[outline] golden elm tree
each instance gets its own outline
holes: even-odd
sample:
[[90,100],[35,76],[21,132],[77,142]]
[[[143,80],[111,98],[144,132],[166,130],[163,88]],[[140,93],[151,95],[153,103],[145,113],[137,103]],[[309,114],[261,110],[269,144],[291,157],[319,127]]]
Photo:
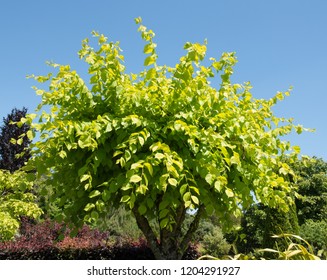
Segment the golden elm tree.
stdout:
[[[145,43],[143,51],[145,55],[144,70],[137,74],[125,73],[124,59],[118,42],[111,42],[103,35],[93,32],[98,46],[92,47],[89,39],[84,39],[78,56],[88,64],[89,81],[85,81],[67,65],[50,64],[55,68],[56,75],[34,76],[36,81],[49,84],[48,89],[34,88],[42,98],[37,119],[35,114],[30,114],[26,121],[32,126],[32,132],[40,135],[33,147],[33,157],[30,163],[40,176],[46,175],[54,188],[54,199],[60,199],[64,219],[78,227],[85,223],[96,223],[106,216],[108,209],[122,204],[131,211],[157,259],[181,259],[201,218],[214,213],[226,229],[231,226],[230,216],[241,216],[241,211],[256,201],[286,211],[292,202],[294,188],[289,179],[293,174],[292,169],[280,158],[296,156],[299,150],[280,138],[294,130],[300,133],[303,126],[294,126],[291,119],[277,118],[272,111],[271,107],[290,93],[280,91],[270,100],[256,99],[250,94],[251,84],[233,84],[230,80],[236,60],[235,53],[223,53],[219,60],[210,57],[208,66],[203,66],[206,53],[206,44],[185,43],[185,54],[174,67],[158,65],[154,32],[143,25],[141,19],[137,18],[138,29]],[[182,228],[186,213],[192,209],[194,219],[185,233]],[[158,230],[153,230],[151,221],[156,221]],[[44,107],[49,110],[40,111]]]

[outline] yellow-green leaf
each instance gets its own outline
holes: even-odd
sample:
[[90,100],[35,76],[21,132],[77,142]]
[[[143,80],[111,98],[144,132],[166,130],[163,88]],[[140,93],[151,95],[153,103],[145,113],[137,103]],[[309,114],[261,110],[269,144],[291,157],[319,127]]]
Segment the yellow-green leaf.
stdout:
[[192,201],[197,205],[199,205],[199,201],[198,197],[195,196],[191,196]]
[[93,209],[94,207],[95,209],[95,205],[93,203],[89,203],[85,206],[84,211],[86,211],[87,212]]
[[135,23],[138,24],[142,23],[142,18],[140,17],[138,17],[134,19]]
[[154,43],[150,43],[146,45],[145,44],[143,52],[146,54],[153,53],[154,49],[156,46]]
[[219,180],[217,181],[216,181],[214,185],[215,189],[219,192],[221,192],[222,188],[222,186]]
[[80,178],[80,182],[83,182],[89,179],[90,177],[90,175],[86,174],[85,174]]
[[120,201],[124,203],[128,202],[131,198],[129,195],[126,195],[122,197]]
[[144,66],[148,66],[156,62],[157,56],[158,55],[154,54],[152,55],[147,57],[144,62]]
[[34,139],[34,135],[33,131],[29,130],[29,132],[28,130],[26,134],[29,140],[33,140]]
[[131,175],[130,182],[135,183],[137,183],[141,181],[142,180],[141,176],[137,175],[133,175],[132,177]]
[[169,178],[168,181],[169,184],[173,186],[177,186],[177,182],[178,184],[177,180],[173,178]]
[[234,193],[230,188],[226,188],[225,192],[226,194],[229,198],[234,197]]
[[183,201],[185,202],[190,201],[191,197],[191,193],[190,192],[186,192],[183,196]]
[[145,164],[144,162],[144,165],[147,169],[148,170],[150,175],[153,176],[153,168],[151,164],[146,162]]
[[93,191],[89,194],[89,198],[93,198],[102,194],[101,193],[99,190],[95,190]]
[[293,149],[295,153],[299,154],[301,152],[301,148],[298,146],[293,146]]

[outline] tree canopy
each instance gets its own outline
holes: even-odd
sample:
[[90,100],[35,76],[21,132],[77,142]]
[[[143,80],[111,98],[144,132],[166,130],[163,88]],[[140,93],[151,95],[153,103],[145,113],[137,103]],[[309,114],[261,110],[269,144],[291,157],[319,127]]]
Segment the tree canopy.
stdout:
[[[137,74],[125,72],[124,59],[118,42],[109,42],[104,35],[93,32],[98,44],[95,49],[88,38],[84,40],[78,56],[88,64],[89,81],[85,81],[68,65],[51,64],[57,73],[34,77],[38,82],[50,84],[48,90],[35,88],[37,94],[42,96],[38,114],[29,114],[25,121],[32,126],[32,133],[39,132],[40,137],[33,147],[33,159],[30,163],[37,171],[39,176],[47,176],[55,190],[53,199],[60,198],[63,211],[62,218],[79,227],[85,222],[95,223],[105,216],[109,207],[123,205],[133,213],[156,258],[177,259],[181,258],[202,216],[215,213],[225,228],[232,226],[229,217],[241,215],[241,210],[248,207],[255,201],[286,211],[291,203],[294,188],[289,179],[294,176],[290,166],[280,159],[288,153],[296,157],[300,147],[292,147],[289,142],[281,140],[281,136],[288,135],[293,129],[301,134],[303,126],[294,126],[292,119],[278,118],[273,114],[272,106],[289,95],[289,91],[279,92],[269,100],[255,99],[250,92],[251,84],[233,84],[230,80],[236,60],[235,53],[223,53],[220,59],[210,58],[206,61],[206,44],[188,42],[184,45],[185,53],[174,67],[158,65],[154,32],[146,28],[139,17],[136,21],[145,44],[143,51],[145,55],[144,70]],[[180,231],[188,210],[193,210],[194,219],[185,235]],[[156,221],[159,231],[154,230],[149,221]]]

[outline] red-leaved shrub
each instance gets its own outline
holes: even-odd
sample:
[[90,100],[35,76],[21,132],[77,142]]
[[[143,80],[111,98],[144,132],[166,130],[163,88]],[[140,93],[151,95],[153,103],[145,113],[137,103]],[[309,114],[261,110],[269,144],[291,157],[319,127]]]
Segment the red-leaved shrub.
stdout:
[[[134,240],[122,239],[114,243],[107,243],[109,235],[98,230],[94,230],[87,226],[83,226],[75,237],[70,237],[70,230],[66,228],[61,224],[47,220],[41,223],[37,223],[27,218],[23,218],[21,222],[21,227],[20,234],[12,241],[0,242],[0,259],[13,260],[83,260],[99,260],[103,259],[110,260],[150,260],[154,259],[154,255],[147,245],[147,242],[143,239]],[[195,246],[191,245],[184,256],[184,259],[195,259],[199,256]],[[63,235],[63,239],[58,238]]]

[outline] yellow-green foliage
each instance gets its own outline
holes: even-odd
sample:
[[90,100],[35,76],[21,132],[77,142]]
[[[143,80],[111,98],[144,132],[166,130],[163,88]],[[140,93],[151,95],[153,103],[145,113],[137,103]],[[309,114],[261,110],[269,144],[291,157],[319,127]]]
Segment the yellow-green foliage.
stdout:
[[30,174],[28,175],[22,171],[18,171],[11,173],[5,170],[0,170],[0,240],[8,240],[13,238],[18,231],[19,227],[19,218],[22,216],[37,218],[43,213],[35,202],[35,196],[31,192],[33,186],[33,182],[29,180],[28,176],[33,176]]

